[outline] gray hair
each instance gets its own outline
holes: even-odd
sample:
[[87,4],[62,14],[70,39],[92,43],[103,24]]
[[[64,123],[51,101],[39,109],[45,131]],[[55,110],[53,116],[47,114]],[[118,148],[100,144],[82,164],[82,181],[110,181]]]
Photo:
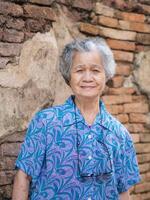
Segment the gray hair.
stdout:
[[113,77],[115,73],[116,64],[114,58],[113,54],[111,50],[103,38],[96,37],[94,38],[89,38],[83,39],[81,40],[77,39],[70,43],[65,46],[62,53],[60,58],[59,69],[66,83],[69,85],[70,80],[70,76],[71,66],[72,68],[73,55],[75,51],[80,52],[87,52],[92,51],[96,49],[99,53],[102,58],[102,60],[105,72],[106,77],[106,81]]

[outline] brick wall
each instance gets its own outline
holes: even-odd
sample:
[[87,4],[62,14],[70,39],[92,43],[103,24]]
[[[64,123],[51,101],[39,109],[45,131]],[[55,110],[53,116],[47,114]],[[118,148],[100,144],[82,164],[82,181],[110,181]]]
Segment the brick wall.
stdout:
[[[135,143],[140,170],[142,178],[142,182],[131,189],[132,199],[135,200],[146,200],[150,199],[150,140],[149,117],[148,113],[150,112],[149,105],[149,100],[147,95],[141,93],[139,89],[132,83],[132,78],[129,85],[128,81],[130,76],[131,78],[134,67],[134,63],[135,55],[141,51],[145,51],[150,49],[150,20],[149,16],[150,10],[150,5],[148,0],[130,1],[101,1],[101,3],[95,1],[85,0],[75,1],[67,0],[15,0],[11,1],[0,1],[0,69],[3,70],[6,66],[7,63],[17,62],[23,42],[29,39],[36,33],[49,31],[52,27],[53,22],[57,20],[57,5],[60,5],[62,10],[64,10],[67,16],[71,18],[75,22],[77,22],[79,30],[87,36],[100,36],[105,38],[112,49],[117,63],[117,72],[114,78],[108,82],[103,99],[109,111],[127,127],[131,134]],[[11,199],[11,194],[13,177],[15,173],[14,163],[24,136],[24,132],[17,132],[0,139],[0,200]]]

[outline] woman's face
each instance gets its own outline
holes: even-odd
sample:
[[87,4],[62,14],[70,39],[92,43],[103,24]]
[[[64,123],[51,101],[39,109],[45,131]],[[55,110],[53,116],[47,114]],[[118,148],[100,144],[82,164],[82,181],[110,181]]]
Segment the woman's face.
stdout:
[[71,74],[70,85],[75,95],[75,96],[79,96],[88,98],[92,98],[99,97],[101,94],[105,86],[105,73],[101,58],[97,50],[93,51],[87,52],[75,52],[73,57],[73,61],[71,70]]

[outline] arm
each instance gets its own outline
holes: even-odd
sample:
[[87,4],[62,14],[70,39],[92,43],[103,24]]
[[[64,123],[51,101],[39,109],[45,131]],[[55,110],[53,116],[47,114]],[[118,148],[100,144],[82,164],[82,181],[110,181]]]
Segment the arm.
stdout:
[[120,200],[130,200],[130,196],[129,191],[127,191],[120,194]]
[[12,196],[12,200],[28,200],[28,196],[29,186],[31,178],[25,173],[21,170],[18,170],[18,171],[15,177],[14,181],[13,192]]

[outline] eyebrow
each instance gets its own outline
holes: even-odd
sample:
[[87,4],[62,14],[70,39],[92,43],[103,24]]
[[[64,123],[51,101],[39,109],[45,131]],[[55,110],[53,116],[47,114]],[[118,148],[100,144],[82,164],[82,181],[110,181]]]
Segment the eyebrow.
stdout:
[[[94,64],[89,64],[93,67],[96,68],[100,68],[100,69],[104,67],[102,65],[98,65],[93,63]],[[80,64],[72,67],[75,69],[80,68],[86,65],[83,64]]]

